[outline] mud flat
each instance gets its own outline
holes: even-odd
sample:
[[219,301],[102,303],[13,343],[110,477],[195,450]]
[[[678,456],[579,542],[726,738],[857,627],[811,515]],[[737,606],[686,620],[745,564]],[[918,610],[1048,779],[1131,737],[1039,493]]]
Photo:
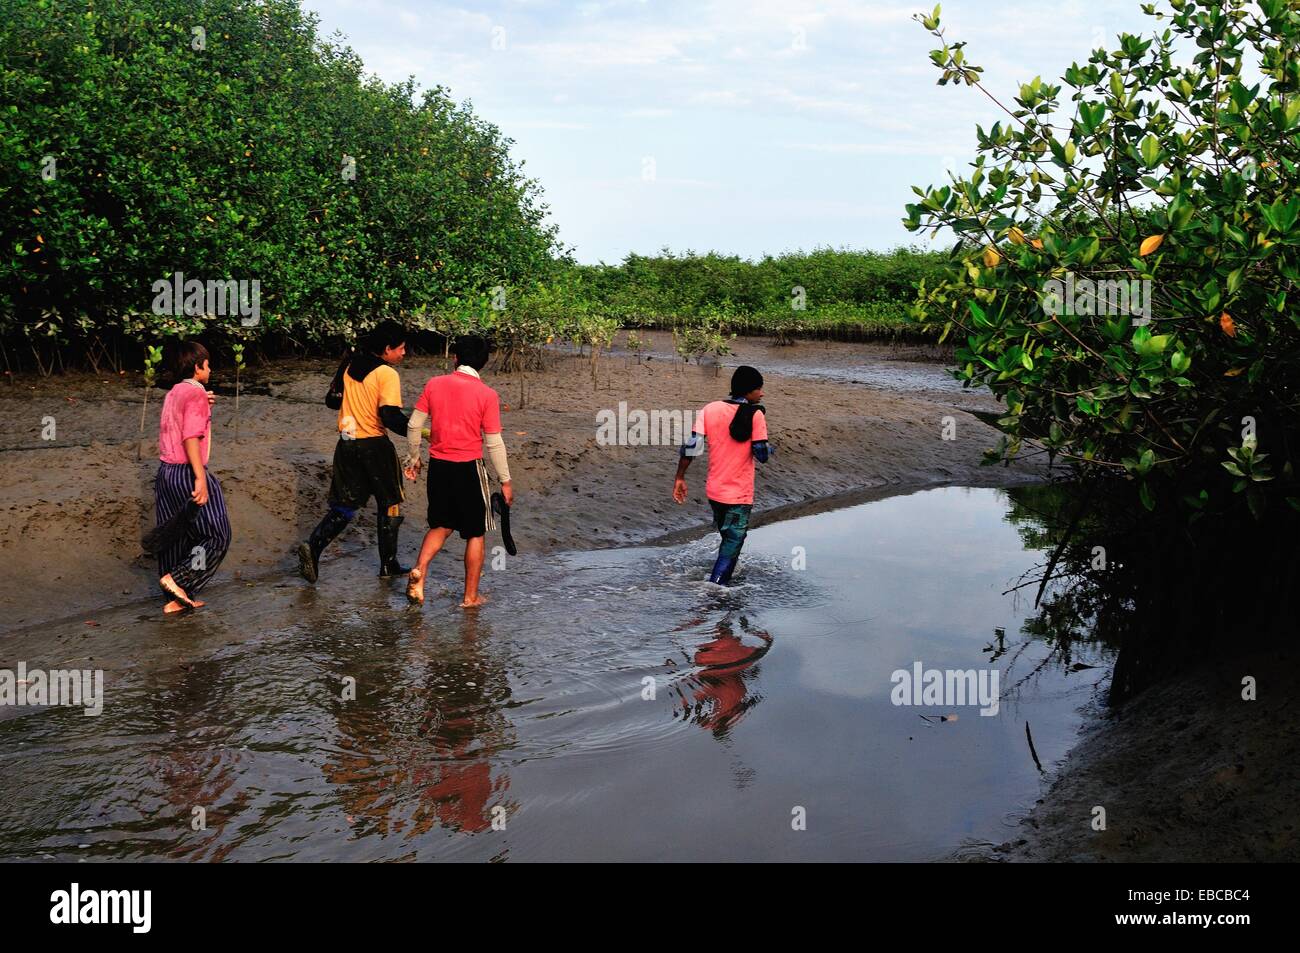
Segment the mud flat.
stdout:
[[[519,545],[534,553],[622,546],[708,528],[702,469],[690,473],[691,499],[682,507],[671,501],[675,446],[607,446],[597,436],[601,411],[688,411],[726,393],[731,368],[743,361],[764,369],[770,426],[777,455],[759,474],[756,520],[837,505],[896,489],[942,484],[1011,485],[1041,478],[1041,467],[982,467],[980,454],[997,440],[995,432],[970,413],[997,409],[990,397],[961,389],[921,350],[816,342],[776,348],[761,339],[740,340],[722,367],[686,365],[669,357],[672,339],[666,333],[648,332],[648,353],[640,359],[616,352],[592,364],[586,357],[560,352],[549,354],[547,370],[522,376],[485,371],[485,380],[502,395],[504,432],[517,494],[513,528]],[[140,457],[141,389],[138,375],[72,375],[46,379],[20,378],[0,387],[0,556],[6,571],[0,591],[0,631],[157,597],[153,568],[139,553],[138,539],[153,521],[152,487],[162,390],[151,393]],[[222,482],[232,519],[235,541],[215,582],[293,571],[292,549],[323,513],[334,443],[334,415],[320,402],[335,364],[326,360],[294,360],[253,367],[246,377],[236,440],[232,370],[216,366],[212,383],[221,396],[214,410],[212,470]],[[428,376],[446,371],[440,357],[410,357],[401,367],[404,402],[409,410]],[[425,520],[424,485],[409,484],[401,553],[411,559]],[[364,513],[336,546],[352,552],[374,546],[374,514]],[[953,418],[955,439],[943,440],[944,417]]]
[[[546,371],[521,375],[484,374],[503,397],[505,434],[516,484],[515,537],[529,555],[589,550],[703,537],[708,531],[702,471],[692,470],[690,503],[679,508],[669,498],[676,453],[674,445],[610,446],[598,438],[600,414],[689,410],[725,393],[731,366],[744,362],[764,369],[775,458],[760,471],[755,523],[814,513],[932,485],[1009,486],[1043,478],[1042,466],[983,467],[979,458],[997,435],[975,415],[997,410],[990,397],[958,388],[925,350],[814,342],[778,348],[760,339],[740,340],[722,367],[684,366],[672,357],[670,336],[652,331],[641,360],[617,351],[597,361],[562,352],[551,353]],[[1288,707],[1300,687],[1296,652],[1279,651],[1242,658],[1226,656],[1153,688],[1113,711],[1094,701],[1076,746],[1048,766],[1038,803],[1012,819],[1006,842],[966,845],[956,859],[1030,861],[1296,860],[1300,857],[1293,797],[1300,775],[1300,731]],[[66,656],[73,629],[116,606],[137,605],[151,619],[159,601],[152,566],[139,555],[138,538],[151,524],[159,391],[151,393],[140,447],[141,388],[137,375],[72,375],[49,379],[21,378],[0,385],[0,651]],[[236,440],[232,375],[218,366],[213,470],[224,484],[236,539],[214,587],[211,639],[256,638],[259,617],[294,590],[292,549],[320,516],[329,482],[333,414],[320,402],[334,362],[295,360],[255,367],[246,380]],[[446,371],[445,362],[425,355],[400,368],[408,408],[428,375]],[[425,517],[422,483],[409,489],[403,555],[412,555]],[[334,551],[373,555],[373,514],[362,515]],[[142,631],[135,650],[203,656],[216,642],[164,647]],[[1250,674],[1258,680],[1258,701],[1242,701],[1240,680]],[[1106,808],[1106,830],[1093,829],[1096,806]],[[955,424],[955,439],[943,440],[945,417]],[[275,582],[268,597],[264,586],[241,587],[255,579]]]
[[[1145,691],[1114,711],[1099,708],[1085,723],[1080,740],[1060,766],[1039,804],[1022,821],[1015,837],[994,849],[988,857],[1013,861],[1124,862],[1293,862],[1300,858],[1300,835],[1293,793],[1300,788],[1300,730],[1294,717],[1293,702],[1300,694],[1300,652],[1281,650],[1213,660]],[[1242,680],[1251,675],[1257,682],[1257,700],[1244,701]],[[1096,807],[1105,808],[1106,829],[1093,829]]]

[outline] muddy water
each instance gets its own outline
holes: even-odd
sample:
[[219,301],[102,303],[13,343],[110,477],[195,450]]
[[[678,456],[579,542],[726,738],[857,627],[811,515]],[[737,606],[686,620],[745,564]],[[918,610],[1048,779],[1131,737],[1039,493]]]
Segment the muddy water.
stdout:
[[[760,346],[747,342],[750,346],[741,348],[741,353],[727,359],[729,363],[747,359],[761,365],[764,372],[795,379],[826,381],[863,386],[893,394],[917,395],[950,401],[956,398],[973,404],[987,398],[987,393],[967,389],[954,377],[945,363],[932,360],[908,360],[895,358],[888,347],[842,349],[806,342],[790,347]],[[657,360],[673,362],[681,359],[673,352],[660,349],[645,350]],[[699,368],[707,375],[713,366],[706,356]],[[620,349],[615,352],[626,357],[630,352]]]
[[[766,526],[750,534],[734,589],[703,584],[715,542],[511,560],[484,581],[493,602],[475,615],[453,608],[458,559],[438,557],[424,610],[407,608],[399,587],[374,579],[368,557],[328,560],[316,591],[294,579],[215,588],[203,613],[162,621],[141,606],[6,635],[0,642],[0,667],[97,667],[105,670],[105,707],[97,718],[69,708],[0,708],[0,857],[5,859],[470,860],[599,859],[937,859],[1003,840],[1041,790],[1025,736],[1026,719],[1045,765],[1066,753],[1100,670],[1050,664],[1033,673],[1050,648],[1018,633],[1029,608],[1000,593],[1037,560],[1005,519],[1009,498],[999,490],[942,488]],[[981,716],[976,706],[893,706],[890,675],[919,661],[927,668],[998,669],[1003,696],[997,716]],[[526,515],[516,532],[526,546]]]
[[903,394],[917,394],[942,398],[970,396],[971,391],[963,389],[962,385],[943,364],[921,361],[883,360],[819,364],[815,359],[809,361],[801,356],[783,357],[778,350],[775,355],[766,359],[765,366],[773,372],[791,377],[867,386],[885,392]]

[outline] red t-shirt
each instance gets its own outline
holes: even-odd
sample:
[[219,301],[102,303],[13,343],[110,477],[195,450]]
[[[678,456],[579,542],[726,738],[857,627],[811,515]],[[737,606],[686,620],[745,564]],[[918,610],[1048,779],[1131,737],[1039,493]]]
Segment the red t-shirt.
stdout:
[[482,458],[483,435],[502,432],[498,394],[474,375],[458,370],[451,373],[429,379],[414,408],[429,415],[430,439],[430,457],[455,462],[473,461]]

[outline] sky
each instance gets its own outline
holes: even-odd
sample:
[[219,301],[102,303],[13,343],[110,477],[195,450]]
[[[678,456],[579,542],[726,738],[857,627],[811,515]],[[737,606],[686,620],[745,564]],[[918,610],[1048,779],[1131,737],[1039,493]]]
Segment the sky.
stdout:
[[[628,252],[709,251],[751,257],[824,247],[884,250],[904,244],[929,244],[900,224],[913,185],[943,184],[947,169],[962,168],[974,158],[975,124],[987,127],[1004,115],[976,88],[936,85],[939,73],[927,57],[936,42],[911,15],[931,10],[921,2],[886,0],[616,0],[564,3],[547,0],[506,0],[458,5],[418,0],[303,0],[319,16],[322,35],[340,32],[372,72],[390,83],[413,77],[423,88],[441,85],[515,142],[510,152],[541,185],[561,242],[580,262],[620,262]],[[1038,75],[1057,81],[1066,68],[1121,33],[1151,31],[1156,21],[1140,12],[1138,0],[1071,0],[1043,3],[954,0],[942,6],[948,41],[966,40],[967,61],[984,67],[985,86],[1009,106],[1020,84]]]

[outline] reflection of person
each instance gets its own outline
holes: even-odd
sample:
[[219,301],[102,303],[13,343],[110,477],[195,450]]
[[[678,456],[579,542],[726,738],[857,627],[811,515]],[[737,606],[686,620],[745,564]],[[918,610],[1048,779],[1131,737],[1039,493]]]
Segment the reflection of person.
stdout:
[[193,597],[211,580],[231,545],[231,529],[219,480],[207,470],[211,447],[211,406],[216,397],[205,387],[210,378],[210,355],[203,345],[189,340],[180,344],[174,361],[179,382],[170,390],[162,406],[159,439],[160,464],[155,480],[155,507],[158,527],[162,527],[193,503],[197,506],[185,529],[158,556],[160,587],[172,598],[163,608],[168,614],[204,605]]
[[766,463],[770,454],[765,410],[761,404],[763,379],[757,369],[742,365],[733,373],[730,398],[711,402],[698,413],[692,434],[681,449],[672,495],[677,503],[684,503],[688,493],[685,475],[692,459],[704,449],[703,442],[707,440],[709,461],[706,494],[713,512],[714,523],[721,536],[720,548],[709,582],[725,585],[729,583],[746,536],[754,497],[755,460]]
[[726,621],[718,623],[716,638],[700,646],[692,659],[702,669],[689,679],[694,685],[693,704],[683,696],[683,706],[688,710],[695,709],[694,720],[720,738],[726,735],[756,702],[756,698],[747,697],[745,678],[753,675],[750,668],[768,652],[773,640],[767,632],[745,630],[763,640],[762,646],[745,645]]
[[457,338],[454,349],[456,364],[454,372],[431,378],[426,384],[412,414],[408,435],[409,452],[404,466],[407,479],[415,480],[421,466],[420,443],[424,421],[429,421],[430,439],[427,485],[429,529],[423,541],[417,564],[410,572],[407,596],[414,602],[423,602],[423,587],[429,564],[454,531],[466,540],[463,608],[476,607],[486,600],[477,592],[484,558],[486,529],[494,527],[490,514],[489,484],[483,458],[485,450],[501,483],[506,506],[513,504],[513,492],[502,433],[498,393],[481,381],[479,373],[488,360],[488,343],[476,335]]
[[407,418],[401,411],[400,379],[394,366],[405,356],[406,331],[393,321],[385,321],[370,334],[367,347],[350,355],[339,368],[324,402],[338,412],[339,441],[335,447],[328,513],[298,550],[300,575],[314,583],[319,575],[319,557],[327,545],[345,529],[356,513],[373,496],[377,505],[377,534],[381,577],[399,576],[408,572],[397,560],[398,534],[403,518],[399,509],[403,496],[400,466],[396,451],[386,431],[407,435]]
[[[240,782],[249,757],[240,739],[244,727],[234,719],[221,717],[228,699],[223,689],[230,674],[227,659],[195,658],[182,665],[152,669],[144,678],[142,715],[146,723],[171,729],[160,733],[160,741],[144,749],[145,780],[143,789],[132,800],[139,817],[134,821],[119,820],[122,829],[133,830],[141,845],[156,844],[174,859],[222,861],[252,833],[244,814],[255,796]],[[195,826],[196,808],[202,808],[203,824]],[[164,837],[160,841],[147,836],[151,829]],[[184,836],[174,837],[177,827],[188,828]]]
[[462,833],[489,832],[495,815],[508,816],[518,809],[507,797],[510,782],[506,760],[492,757],[514,745],[513,727],[503,713],[510,700],[509,676],[502,659],[482,650],[491,633],[480,630],[475,614],[467,614],[460,629],[460,645],[453,651],[443,642],[429,646],[413,642],[407,659],[384,654],[337,660],[349,670],[357,672],[358,683],[400,686],[404,690],[368,693],[337,709],[338,741],[322,769],[327,781],[338,788],[340,798],[360,836],[372,831],[383,836],[403,832],[407,839],[417,839],[437,828]]

